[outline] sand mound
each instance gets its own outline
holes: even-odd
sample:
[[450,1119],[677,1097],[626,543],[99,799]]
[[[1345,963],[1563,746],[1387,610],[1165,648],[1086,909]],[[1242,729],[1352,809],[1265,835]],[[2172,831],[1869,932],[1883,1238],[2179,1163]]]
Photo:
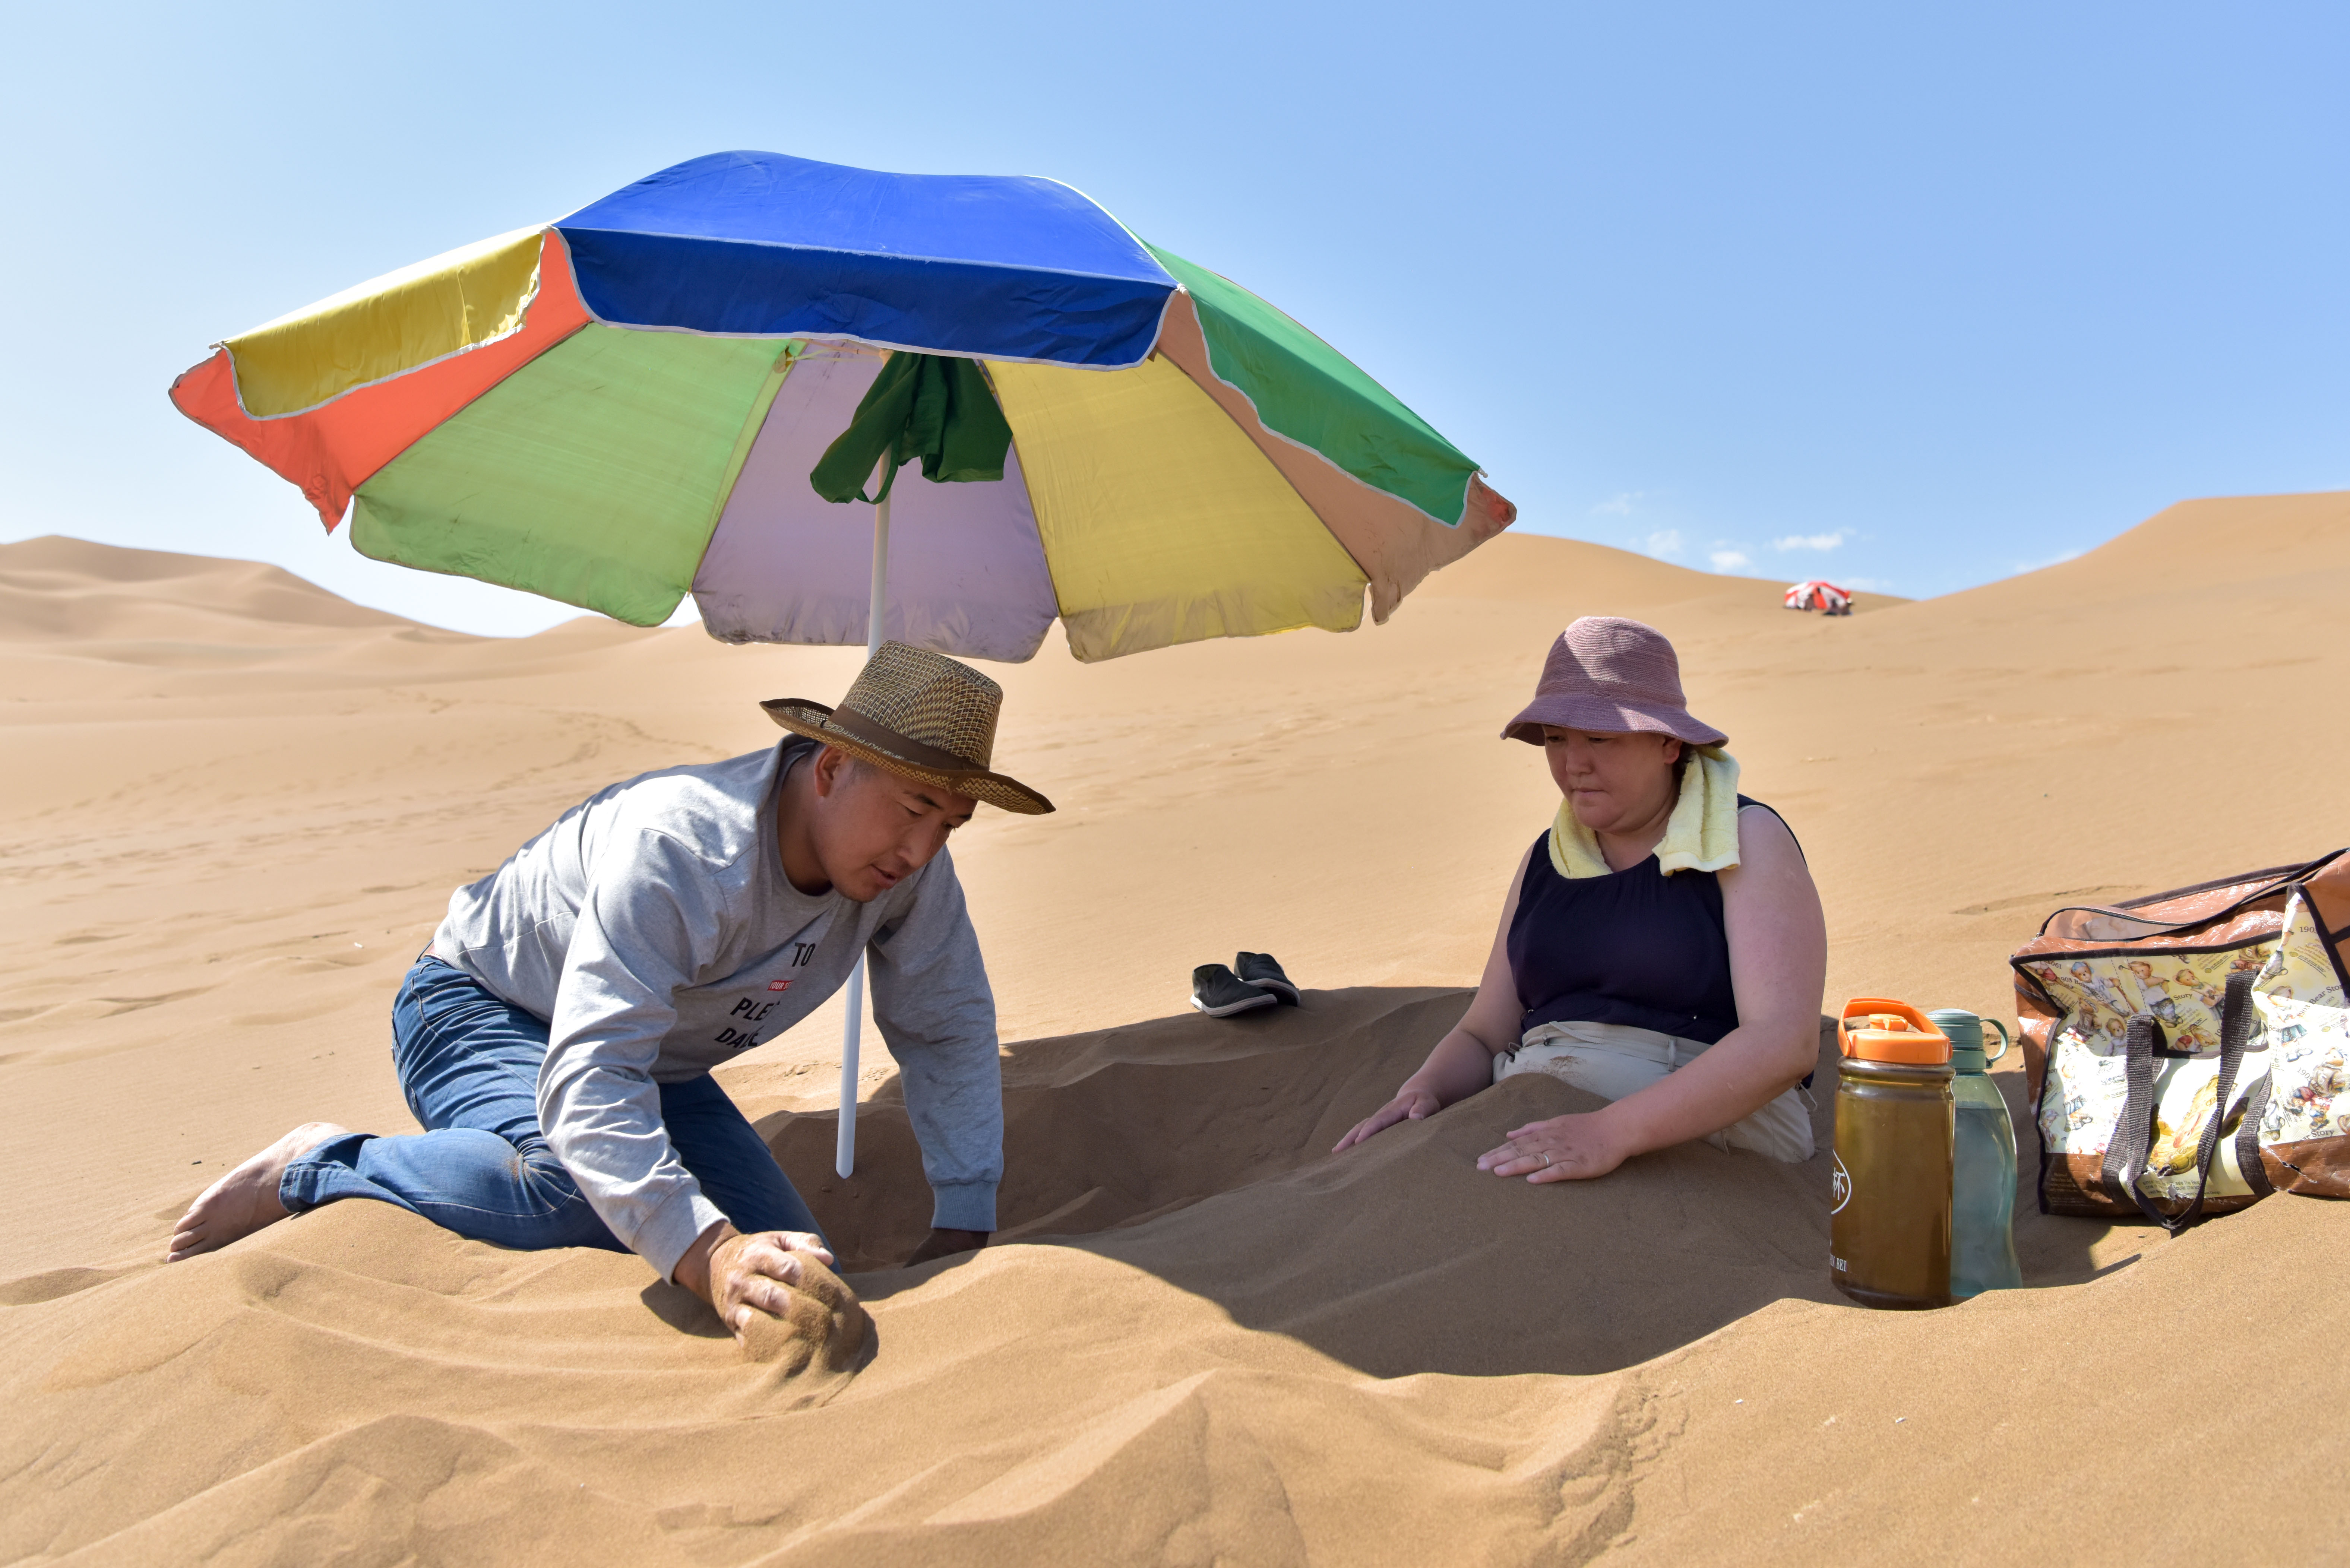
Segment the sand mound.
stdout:
[[[2350,1394],[2333,1345],[2350,1326],[2350,1208],[2282,1198],[2180,1237],[2026,1214],[2018,1230],[2031,1288],[1928,1315],[1864,1314],[1825,1290],[1823,1175],[1693,1147],[1644,1158],[1600,1183],[1534,1189],[1471,1168],[1507,1127],[1579,1103],[1549,1081],[1520,1079],[1336,1159],[1322,1153],[1457,1017],[1510,873],[1555,802],[1533,752],[1494,740],[1561,624],[1582,612],[1639,615],[1676,639],[1691,697],[1803,840],[1830,912],[1833,994],[1887,993],[2012,1016],[2003,956],[2058,900],[2125,896],[2350,843],[2339,729],[2274,716],[2350,675],[2334,608],[2350,582],[2350,497],[2189,503],[2077,561],[1987,588],[1831,622],[1779,609],[1778,589],[1561,541],[1503,538],[1431,580],[1383,629],[1191,647],[1085,670],[1056,649],[1009,670],[1001,761],[1064,804],[1052,819],[982,818],[955,847],[996,981],[1008,1053],[1004,1245],[907,1271],[928,1207],[887,1054],[868,1054],[857,1177],[829,1175],[839,1017],[833,1008],[724,1074],[832,1234],[862,1310],[816,1281],[802,1320],[747,1358],[701,1305],[613,1253],[500,1253],[378,1205],[341,1204],[182,1266],[151,1261],[187,1197],[299,1119],[404,1131],[383,1013],[447,895],[591,789],[637,770],[770,743],[758,697],[837,697],[857,661],[847,650],[740,649],[587,620],[504,643],[390,624],[261,568],[43,540],[0,550],[0,714],[12,762],[0,788],[0,1084],[18,1112],[0,1167],[21,1203],[0,1243],[0,1559],[607,1563],[1212,1561],[1835,1560],[1869,1555],[2106,1561],[2241,1551],[2251,1519],[2264,1556],[2322,1557],[2348,1524],[2324,1444],[2291,1439]],[[1309,990],[1305,1008],[1218,1024],[1180,1008],[1191,964],[1271,950]]]
[[[1373,1376],[1604,1372],[1649,1359],[1783,1297],[1831,1300],[1819,1261],[1826,1241],[1825,1167],[1788,1168],[1696,1146],[1646,1158],[1633,1179],[1551,1191],[1481,1174],[1473,1161],[1514,1126],[1599,1103],[1546,1078],[1517,1078],[1431,1122],[1401,1127],[1343,1158],[1326,1158],[1339,1135],[1386,1100],[1467,1004],[1467,991],[1363,989],[1306,995],[1302,1007],[1222,1023],[1191,1013],[1114,1031],[1014,1046],[1005,1064],[1008,1179],[1000,1211],[1003,1241],[1067,1242],[1132,1265],[1220,1305],[1239,1324],[1287,1335]],[[927,1225],[915,1146],[894,1083],[860,1109],[860,1145],[871,1151],[871,1171],[844,1184],[831,1172],[835,1115],[781,1113],[760,1126],[850,1269],[884,1268],[910,1252]],[[1607,1269],[1576,1288],[1577,1304],[1531,1325],[1506,1280],[1513,1258],[1605,1258]],[[1669,1249],[1644,1244],[1659,1231],[1675,1233]]]
[[274,566],[152,551],[127,549],[52,535],[0,545],[0,638],[12,641],[253,643],[359,629],[407,629],[436,639],[459,637],[356,605]]
[[[2337,492],[2304,494],[2198,500],[2178,504],[2091,552],[2029,576],[1977,592],[2001,594],[2022,602],[2120,600],[2145,611],[2148,600],[2176,593],[2189,599],[2232,589],[2299,597],[2303,591],[2338,585],[2350,569],[2350,496]],[[2215,630],[2233,629],[2226,617],[2210,618]]]
[[[784,1371],[847,1372],[859,1350],[861,1314],[820,1275],[806,1318],[752,1348],[765,1376],[749,1374],[708,1310],[617,1255],[502,1253],[375,1205],[334,1206],[192,1265],[149,1266],[15,1309],[16,1357],[0,1395],[21,1414],[15,1452],[0,1452],[0,1546],[28,1556],[107,1538],[109,1552],[201,1539],[265,1557],[324,1541],[448,1549],[423,1523],[451,1504],[509,1525],[571,1490],[636,1562],[690,1556],[715,1513],[742,1554],[785,1546],[819,1518],[863,1537],[940,1534],[920,1554],[965,1562],[972,1546],[1055,1554],[1097,1537],[1089,1513],[1147,1498],[1135,1544],[1191,1529],[1253,1558],[1268,1527],[1304,1548],[1326,1538],[1284,1518],[1296,1438],[1319,1417],[1292,1409],[1262,1437],[1262,1400],[1294,1390],[1357,1428],[1378,1423],[1376,1378],[1600,1373],[1637,1366],[1781,1299],[1824,1300],[1825,1179],[1698,1147],[1643,1158],[1616,1182],[1550,1190],[1479,1174],[1472,1159],[1520,1120],[1596,1103],[1546,1080],[1521,1080],[1336,1161],[1317,1155],[1461,1004],[1460,993],[1316,995],[1267,1028],[1177,1018],[1016,1052],[1021,1111],[1008,1148],[1035,1206],[1080,1183],[1158,1207],[1161,1218],[1076,1233],[1067,1202],[1026,1222],[1033,1241],[962,1262],[860,1276],[879,1353],[856,1380],[791,1381]],[[1555,1488],[1600,1449],[1627,1445],[1625,1390],[1542,1411],[1523,1464]],[[1411,1468],[1439,1460],[1464,1435],[1451,1391],[1377,1448]],[[1533,1550],[1560,1524],[1521,1497],[1514,1521],[1465,1536]],[[37,1455],[62,1426],[79,1429],[75,1480],[41,1476]],[[1136,1177],[1119,1173],[1105,1114],[1122,1103],[1126,1145],[1156,1151]],[[177,1431],[174,1413],[238,1392],[234,1416]],[[1503,1474],[1477,1490],[1507,1499],[1527,1478]],[[1531,1315],[1523,1291],[1535,1278],[1555,1296]],[[1059,1393],[993,1409],[1008,1387]],[[841,1419],[804,1430],[820,1407]]]
[[[2104,1459],[2067,1441],[2077,1423],[2170,1418],[2173,1437],[2221,1445],[2227,1428],[2174,1349],[2225,1308],[2232,1355],[2280,1353],[2309,1329],[2261,1304],[2350,1284],[2350,1265],[2288,1257],[2313,1206],[2278,1203],[2177,1241],[2137,1268],[1912,1318],[1843,1307],[1825,1282],[1825,1172],[1692,1147],[1641,1158],[1606,1182],[1544,1189],[1477,1173],[1472,1159],[1517,1122],[1595,1103],[1544,1078],[1522,1078],[1334,1160],[1318,1151],[1460,1005],[1461,992],[1323,993],[1263,1026],[1179,1017],[1015,1050],[1012,1157],[1032,1209],[1076,1186],[1116,1197],[1059,1205],[1015,1226],[1024,1242],[920,1269],[858,1273],[875,1343],[860,1372],[862,1317],[820,1277],[805,1317],[743,1358],[703,1306],[612,1253],[507,1254],[375,1204],[336,1205],[192,1264],[19,1281],[0,1396],[19,1417],[0,1447],[0,1552],[36,1557],[99,1545],[109,1557],[479,1561],[818,1561],[847,1552],[894,1562],[1571,1559],[1606,1543],[1665,1558],[1805,1556],[1825,1540],[1948,1541],[1919,1511],[1992,1492],[1986,1536],[2079,1557],[2107,1541],[2077,1517],[2019,1525],[2011,1511],[2058,1475],[2075,1490],[2110,1480]],[[800,1179],[829,1116],[773,1117],[768,1135]],[[2232,1485],[2321,1487],[2315,1458],[2229,1468]],[[870,1221],[884,1185],[817,1200],[837,1233]],[[1994,1423],[2031,1464],[1967,1464]],[[1983,1414],[1986,1383],[2031,1396]],[[2030,1243],[2078,1224],[2027,1217]],[[868,1125],[903,1129],[885,1096]],[[70,1431],[72,1463],[46,1459]]]
[[[1580,596],[1594,596],[1653,612],[1658,606],[1685,604],[1721,608],[1784,610],[1785,579],[1752,578],[1694,571],[1654,557],[1604,545],[1532,535],[1505,536],[1501,550],[1485,546],[1432,576],[1413,593],[1415,600],[1463,598],[1553,607]],[[1867,615],[1911,601],[1871,591],[1853,595],[1853,613]]]

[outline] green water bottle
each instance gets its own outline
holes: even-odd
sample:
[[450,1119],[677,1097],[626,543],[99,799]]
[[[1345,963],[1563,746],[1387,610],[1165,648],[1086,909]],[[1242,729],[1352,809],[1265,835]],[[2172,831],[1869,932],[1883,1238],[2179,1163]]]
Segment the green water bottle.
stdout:
[[[1966,1299],[1989,1290],[2020,1288],[2022,1279],[2011,1232],[2018,1168],[2015,1137],[2005,1100],[1988,1076],[1988,1064],[2005,1054],[2011,1042],[2004,1025],[1961,1009],[1941,1009],[1927,1016],[1950,1041],[1955,1124],[1950,1292],[1953,1299]],[[1987,1056],[1982,1031],[1986,1023],[1999,1033],[1999,1049]]]

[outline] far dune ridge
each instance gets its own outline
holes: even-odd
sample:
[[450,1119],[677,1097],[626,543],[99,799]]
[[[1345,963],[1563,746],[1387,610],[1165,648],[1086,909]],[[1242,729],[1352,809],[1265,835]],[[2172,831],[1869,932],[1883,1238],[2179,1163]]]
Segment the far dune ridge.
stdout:
[[0,546],[0,639],[74,643],[208,632],[234,645],[276,638],[322,641],[335,632],[394,628],[446,638],[458,636],[351,603],[278,567],[259,563],[115,547],[51,535]]
[[[1675,639],[1691,701],[1802,840],[1829,910],[1832,1000],[1867,992],[2013,1017],[2005,956],[2059,902],[2121,898],[2350,844],[2340,726],[2279,720],[2349,677],[2350,493],[2185,502],[2073,562],[1931,601],[1864,597],[1850,619],[1783,611],[1781,583],[1718,576],[1590,544],[1506,535],[1428,580],[1383,628],[1201,644],[1081,668],[1058,642],[1009,668],[998,763],[1061,804],[1045,819],[983,813],[953,846],[993,975],[1006,1049],[1007,1174],[999,1244],[975,1257],[902,1270],[928,1206],[891,1063],[868,1045],[858,1175],[831,1176],[839,1003],[722,1073],[841,1247],[844,1297],[747,1360],[703,1308],[625,1255],[500,1252],[374,1203],[337,1204],[181,1266],[156,1262],[188,1197],[298,1119],[410,1130],[388,1057],[390,997],[448,898],[595,787],[637,772],[773,744],[758,698],[838,699],[862,650],[743,647],[584,618],[526,639],[472,639],[353,606],[274,567],[45,538],[0,546],[0,1085],[17,1111],[0,1168],[23,1199],[0,1241],[0,1560],[685,1563],[1396,1562],[2125,1560],[2231,1554],[2320,1561],[2350,1526],[2329,1444],[2284,1438],[2350,1397],[2350,1210],[2284,1197],[2181,1235],[2037,1216],[2017,1063],[1995,1072],[2023,1132],[2022,1289],[1929,1314],[1866,1314],[1826,1286],[1825,1160],[1788,1169],[1696,1145],[1638,1159],[1601,1182],[1535,1189],[1480,1175],[1472,1158],[1511,1126],[1578,1104],[1574,1090],[1523,1077],[1338,1158],[1323,1153],[1459,1016],[1509,878],[1556,803],[1535,751],[1497,739],[1559,628],[1578,614],[1633,615]],[[1308,991],[1304,1008],[1218,1023],[1182,1006],[1192,965],[1271,950]]]

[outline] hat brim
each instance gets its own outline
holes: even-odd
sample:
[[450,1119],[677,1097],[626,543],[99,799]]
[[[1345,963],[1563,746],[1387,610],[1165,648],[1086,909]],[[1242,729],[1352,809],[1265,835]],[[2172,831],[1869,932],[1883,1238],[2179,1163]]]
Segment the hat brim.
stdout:
[[1550,726],[1597,733],[1650,732],[1667,735],[1695,746],[1719,746],[1727,743],[1726,734],[1696,720],[1684,710],[1622,702],[1590,695],[1540,697],[1511,721],[1501,736],[1537,745],[1544,744],[1543,727]]
[[781,699],[763,701],[761,707],[780,728],[831,746],[889,773],[972,798],[1018,815],[1045,815],[1056,809],[1043,794],[1007,776],[979,769],[950,770],[931,766],[891,753],[880,744],[850,733],[831,722],[832,707],[806,700]]

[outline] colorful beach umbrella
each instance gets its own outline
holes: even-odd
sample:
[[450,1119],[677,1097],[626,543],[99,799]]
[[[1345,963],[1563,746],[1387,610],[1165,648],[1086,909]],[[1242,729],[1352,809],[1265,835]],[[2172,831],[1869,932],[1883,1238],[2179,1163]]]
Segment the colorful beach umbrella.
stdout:
[[[1243,287],[1137,237],[1081,192],[1047,179],[891,175],[755,151],[700,157],[642,180],[557,222],[504,234],[381,277],[225,341],[172,387],[176,406],[300,487],[329,530],[349,514],[354,546],[381,560],[500,583],[644,626],[661,623],[690,591],[711,634],[723,640],[855,645],[885,636],[962,657],[1025,660],[1058,618],[1078,659],[1092,661],[1203,638],[1359,625],[1366,599],[1378,621],[1421,578],[1507,525],[1515,509],[1483,483],[1477,465],[1323,340]],[[885,623],[876,628],[865,516],[816,496],[807,477],[896,350],[977,360],[1014,434],[1001,481],[897,485]]]
[[1851,594],[1839,587],[1823,580],[1804,580],[1790,586],[1783,596],[1783,607],[1806,611],[1818,610],[1831,616],[1849,615],[1851,610]]
[[[1473,462],[1322,339],[1243,287],[1138,238],[1085,195],[1049,179],[891,175],[762,152],[727,152],[677,164],[556,222],[495,237],[381,277],[227,340],[172,386],[174,405],[300,487],[330,531],[349,513],[354,547],[377,559],[499,583],[643,626],[663,623],[690,591],[708,632],[724,641],[878,645],[885,637],[965,658],[1026,660],[1057,618],[1077,659],[1092,661],[1201,639],[1359,625],[1366,599],[1380,622],[1412,587],[1515,519]],[[863,971],[847,983],[837,1170],[853,1170]],[[871,532],[840,505],[875,459]],[[918,447],[931,482],[889,483]]]

